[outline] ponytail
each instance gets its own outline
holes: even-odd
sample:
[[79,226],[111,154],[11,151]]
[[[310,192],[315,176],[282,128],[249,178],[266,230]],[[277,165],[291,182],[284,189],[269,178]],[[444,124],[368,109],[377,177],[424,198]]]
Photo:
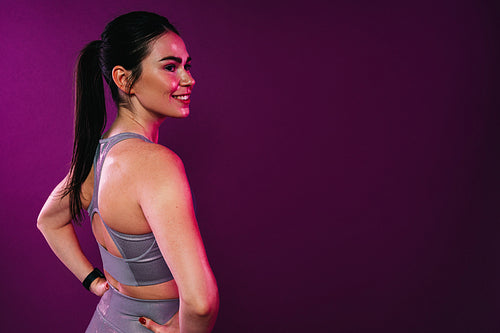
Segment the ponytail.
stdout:
[[76,66],[75,99],[75,123],[73,152],[70,170],[70,176],[63,194],[65,196],[69,194],[71,217],[77,224],[81,223],[82,218],[81,187],[91,171],[94,155],[96,151],[98,143],[106,124],[106,115],[104,91],[100,57],[102,41],[93,41],[86,45],[80,53]]
[[101,40],[90,42],[81,52],[78,59],[76,69],[75,98],[75,126],[73,152],[69,177],[61,196],[69,195],[70,203],[71,218],[79,225],[82,220],[82,207],[81,196],[82,184],[87,178],[92,168],[93,160],[99,141],[106,124],[106,117],[103,76],[110,88],[112,98],[117,106],[125,102],[112,78],[112,69],[119,64],[131,72],[129,87],[132,87],[141,74],[141,62],[150,52],[151,43],[165,33],[171,31],[179,35],[178,30],[164,17],[150,12],[137,11],[122,15],[107,24],[101,36]]

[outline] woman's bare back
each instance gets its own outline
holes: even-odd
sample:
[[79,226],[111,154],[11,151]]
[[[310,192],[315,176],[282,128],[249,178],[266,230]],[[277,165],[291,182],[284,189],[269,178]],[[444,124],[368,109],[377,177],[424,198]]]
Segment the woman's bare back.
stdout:
[[[141,184],[139,180],[143,177],[142,172],[147,169],[147,164],[152,158],[144,158],[144,154],[153,155],[156,148],[151,150],[153,144],[137,139],[129,139],[117,143],[108,153],[103,164],[100,179],[98,197],[98,205],[101,216],[110,228],[124,234],[138,235],[152,232],[139,204],[137,194],[140,189]],[[124,294],[132,297],[144,299],[167,299],[180,297],[175,279],[163,283],[144,286],[132,286],[121,284],[108,272],[104,271],[108,282],[118,290]],[[92,218],[92,229],[97,242],[113,255],[119,257],[123,257],[110,236],[98,214],[94,214]],[[88,207],[93,192],[94,180],[94,170],[92,170],[84,184],[82,196],[84,207]]]

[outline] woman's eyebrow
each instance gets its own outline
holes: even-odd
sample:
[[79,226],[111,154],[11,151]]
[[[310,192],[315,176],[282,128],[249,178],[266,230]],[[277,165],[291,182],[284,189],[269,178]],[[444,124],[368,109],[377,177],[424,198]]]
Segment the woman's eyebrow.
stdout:
[[[172,60],[178,63],[182,63],[182,59],[178,57],[172,56],[168,56],[166,57],[165,57],[159,60],[159,62],[167,60]],[[190,62],[192,58],[190,57],[188,57],[186,63]]]

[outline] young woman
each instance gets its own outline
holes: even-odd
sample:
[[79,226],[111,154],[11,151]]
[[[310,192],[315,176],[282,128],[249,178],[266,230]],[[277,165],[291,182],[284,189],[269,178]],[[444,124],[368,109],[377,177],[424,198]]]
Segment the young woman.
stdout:
[[[145,12],[133,12],[118,17],[107,25],[100,40],[91,42],[81,51],[76,70],[76,95],[75,138],[71,167],[68,174],[53,191],[40,212],[37,225],[55,254],[92,293],[102,296],[86,332],[211,332],[218,310],[218,292],[216,282],[208,262],[193,209],[190,189],[181,159],[173,152],[157,143],[159,126],[167,117],[182,118],[189,116],[190,95],[195,82],[190,73],[190,57],[178,32],[165,17]],[[104,266],[104,274],[93,267],[81,250],[71,221],[81,222],[81,209],[87,209],[90,215],[93,232],[99,246]],[[103,77],[107,83],[118,109],[117,117],[106,133],[102,134],[106,120]]]

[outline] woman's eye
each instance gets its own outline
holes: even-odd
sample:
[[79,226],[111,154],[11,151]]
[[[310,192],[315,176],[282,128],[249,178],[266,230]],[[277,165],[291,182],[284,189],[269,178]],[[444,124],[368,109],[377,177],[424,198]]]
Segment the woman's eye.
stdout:
[[167,71],[171,71],[171,72],[175,71],[176,67],[175,65],[171,64],[167,65],[166,64],[165,68]]
[[191,69],[191,64],[186,64],[184,68],[185,68],[186,71],[190,71]]

